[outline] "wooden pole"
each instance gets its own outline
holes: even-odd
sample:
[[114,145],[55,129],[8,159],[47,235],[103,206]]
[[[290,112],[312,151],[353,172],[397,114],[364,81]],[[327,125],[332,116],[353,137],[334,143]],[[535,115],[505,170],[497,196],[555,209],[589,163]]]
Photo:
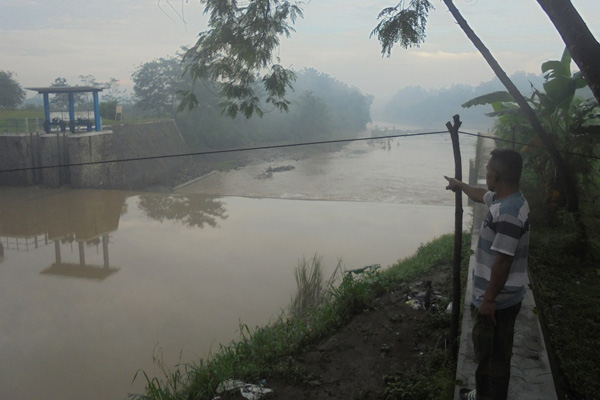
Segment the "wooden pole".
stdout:
[[[460,319],[461,297],[461,278],[460,278],[462,254],[462,223],[463,219],[462,190],[455,190],[455,231],[454,244],[453,267],[453,292],[452,311],[451,332],[450,336],[452,357],[455,361],[458,355],[459,341],[458,334]],[[453,149],[455,165],[455,179],[462,181],[462,165],[458,134],[458,131],[462,123],[460,119],[459,115],[453,115],[453,124],[447,121],[446,125],[451,137]]]

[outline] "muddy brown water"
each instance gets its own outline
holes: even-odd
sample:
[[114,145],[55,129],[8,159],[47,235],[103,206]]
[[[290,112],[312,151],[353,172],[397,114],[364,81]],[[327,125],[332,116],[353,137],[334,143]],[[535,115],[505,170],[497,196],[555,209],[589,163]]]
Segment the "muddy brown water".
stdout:
[[[0,399],[125,399],[128,393],[143,391],[143,380],[132,381],[137,370],[144,370],[150,376],[160,376],[157,358],[169,369],[178,363],[198,360],[238,337],[240,323],[253,327],[271,322],[286,308],[295,290],[294,269],[300,258],[320,254],[328,274],[332,271],[340,257],[348,270],[372,264],[389,265],[415,251],[421,243],[453,230],[454,215],[453,196],[445,191],[442,175],[453,172],[452,150],[447,137],[398,139],[385,145],[356,142],[340,151],[296,160],[272,160],[225,173],[216,173],[171,193],[139,193],[116,191],[24,188],[0,188],[0,258]],[[473,156],[473,142],[463,143],[463,160]],[[268,178],[257,179],[270,167],[286,166]]]

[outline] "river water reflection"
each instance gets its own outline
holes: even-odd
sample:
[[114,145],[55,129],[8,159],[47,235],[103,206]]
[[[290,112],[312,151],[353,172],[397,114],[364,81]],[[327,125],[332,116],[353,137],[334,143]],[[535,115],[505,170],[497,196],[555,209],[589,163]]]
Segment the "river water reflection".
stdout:
[[[411,160],[398,158],[396,168],[388,168],[387,194],[377,193],[376,185],[356,196],[364,177],[382,171],[377,160],[401,153],[395,142],[390,149],[367,146],[350,147],[318,162],[298,161],[295,169],[269,179],[254,179],[262,164],[225,174],[216,174],[180,190],[178,194],[133,193],[116,191],[15,188],[0,188],[0,240],[3,250],[0,274],[0,399],[124,399],[128,393],[143,391],[143,381],[131,382],[138,368],[153,376],[159,375],[152,356],[163,357],[166,367],[199,359],[238,336],[239,322],[252,326],[263,325],[276,318],[289,302],[295,288],[293,272],[299,258],[320,254],[330,272],[340,256],[348,269],[374,264],[389,265],[414,251],[421,243],[453,229],[452,196],[443,190],[442,174],[452,170],[451,150],[447,147],[427,163],[415,149]],[[240,181],[256,192],[286,175],[297,183],[279,192],[247,193],[261,198],[242,197],[223,188],[238,187],[227,180]],[[421,174],[421,185],[397,184],[402,178],[401,166],[410,164]],[[427,192],[417,204],[403,204],[402,191],[412,196],[419,191]],[[334,170],[347,175],[349,167],[359,172],[342,182],[338,175],[322,176]],[[362,153],[355,161],[372,160],[357,167],[337,163]],[[302,183],[303,163],[314,172],[308,183]],[[327,192],[327,179],[333,179],[332,191]],[[315,200],[292,200],[288,198],[307,198]]]

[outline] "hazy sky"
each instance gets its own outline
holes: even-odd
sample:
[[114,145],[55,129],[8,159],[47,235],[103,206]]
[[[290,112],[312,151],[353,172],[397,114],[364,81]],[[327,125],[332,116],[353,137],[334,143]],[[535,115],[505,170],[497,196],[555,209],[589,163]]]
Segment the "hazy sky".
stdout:
[[[58,77],[65,77],[70,85],[79,83],[79,76],[91,74],[100,82],[115,77],[124,88],[132,88],[131,74],[140,64],[161,57],[174,55],[181,46],[193,44],[198,33],[207,29],[203,6],[198,0],[0,0],[0,69],[15,72],[17,81],[24,87],[48,86]],[[371,95],[388,97],[404,86],[446,87],[456,83],[476,84],[492,79],[493,73],[453,19],[441,0],[432,0],[436,9],[430,13],[426,43],[419,48],[405,50],[398,46],[393,50],[391,58],[381,57],[379,41],[368,36],[377,23],[377,15],[384,7],[395,5],[397,0],[313,0],[304,5],[304,17],[295,23],[296,32],[291,39],[283,39],[280,53],[282,65],[299,70],[305,67],[313,67]],[[564,47],[560,37],[535,0],[456,0],[455,4],[509,74],[518,71],[539,73],[540,64],[549,59],[558,59]],[[571,0],[595,35],[600,40],[600,0]]]

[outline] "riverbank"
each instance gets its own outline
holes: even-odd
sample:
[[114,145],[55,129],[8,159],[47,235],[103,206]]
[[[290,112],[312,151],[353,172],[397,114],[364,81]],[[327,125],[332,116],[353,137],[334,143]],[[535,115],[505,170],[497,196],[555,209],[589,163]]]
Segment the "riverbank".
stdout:
[[[242,327],[240,340],[224,347],[209,359],[168,372],[160,379],[147,379],[146,397],[140,395],[136,398],[161,399],[189,398],[212,399],[216,396],[229,399],[242,398],[238,390],[227,393],[218,393],[219,384],[233,379],[265,387],[272,391],[270,398],[290,399],[321,398],[398,398],[403,392],[413,399],[423,393],[434,393],[436,399],[451,396],[454,384],[454,368],[446,350],[449,333],[450,314],[446,312],[451,292],[451,265],[453,246],[453,235],[446,235],[420,248],[416,254],[381,272],[368,269],[352,276],[348,275],[335,290],[331,300],[300,318],[289,319],[270,326],[251,331],[248,327]],[[469,252],[469,235],[464,235],[463,272],[467,268]]]

